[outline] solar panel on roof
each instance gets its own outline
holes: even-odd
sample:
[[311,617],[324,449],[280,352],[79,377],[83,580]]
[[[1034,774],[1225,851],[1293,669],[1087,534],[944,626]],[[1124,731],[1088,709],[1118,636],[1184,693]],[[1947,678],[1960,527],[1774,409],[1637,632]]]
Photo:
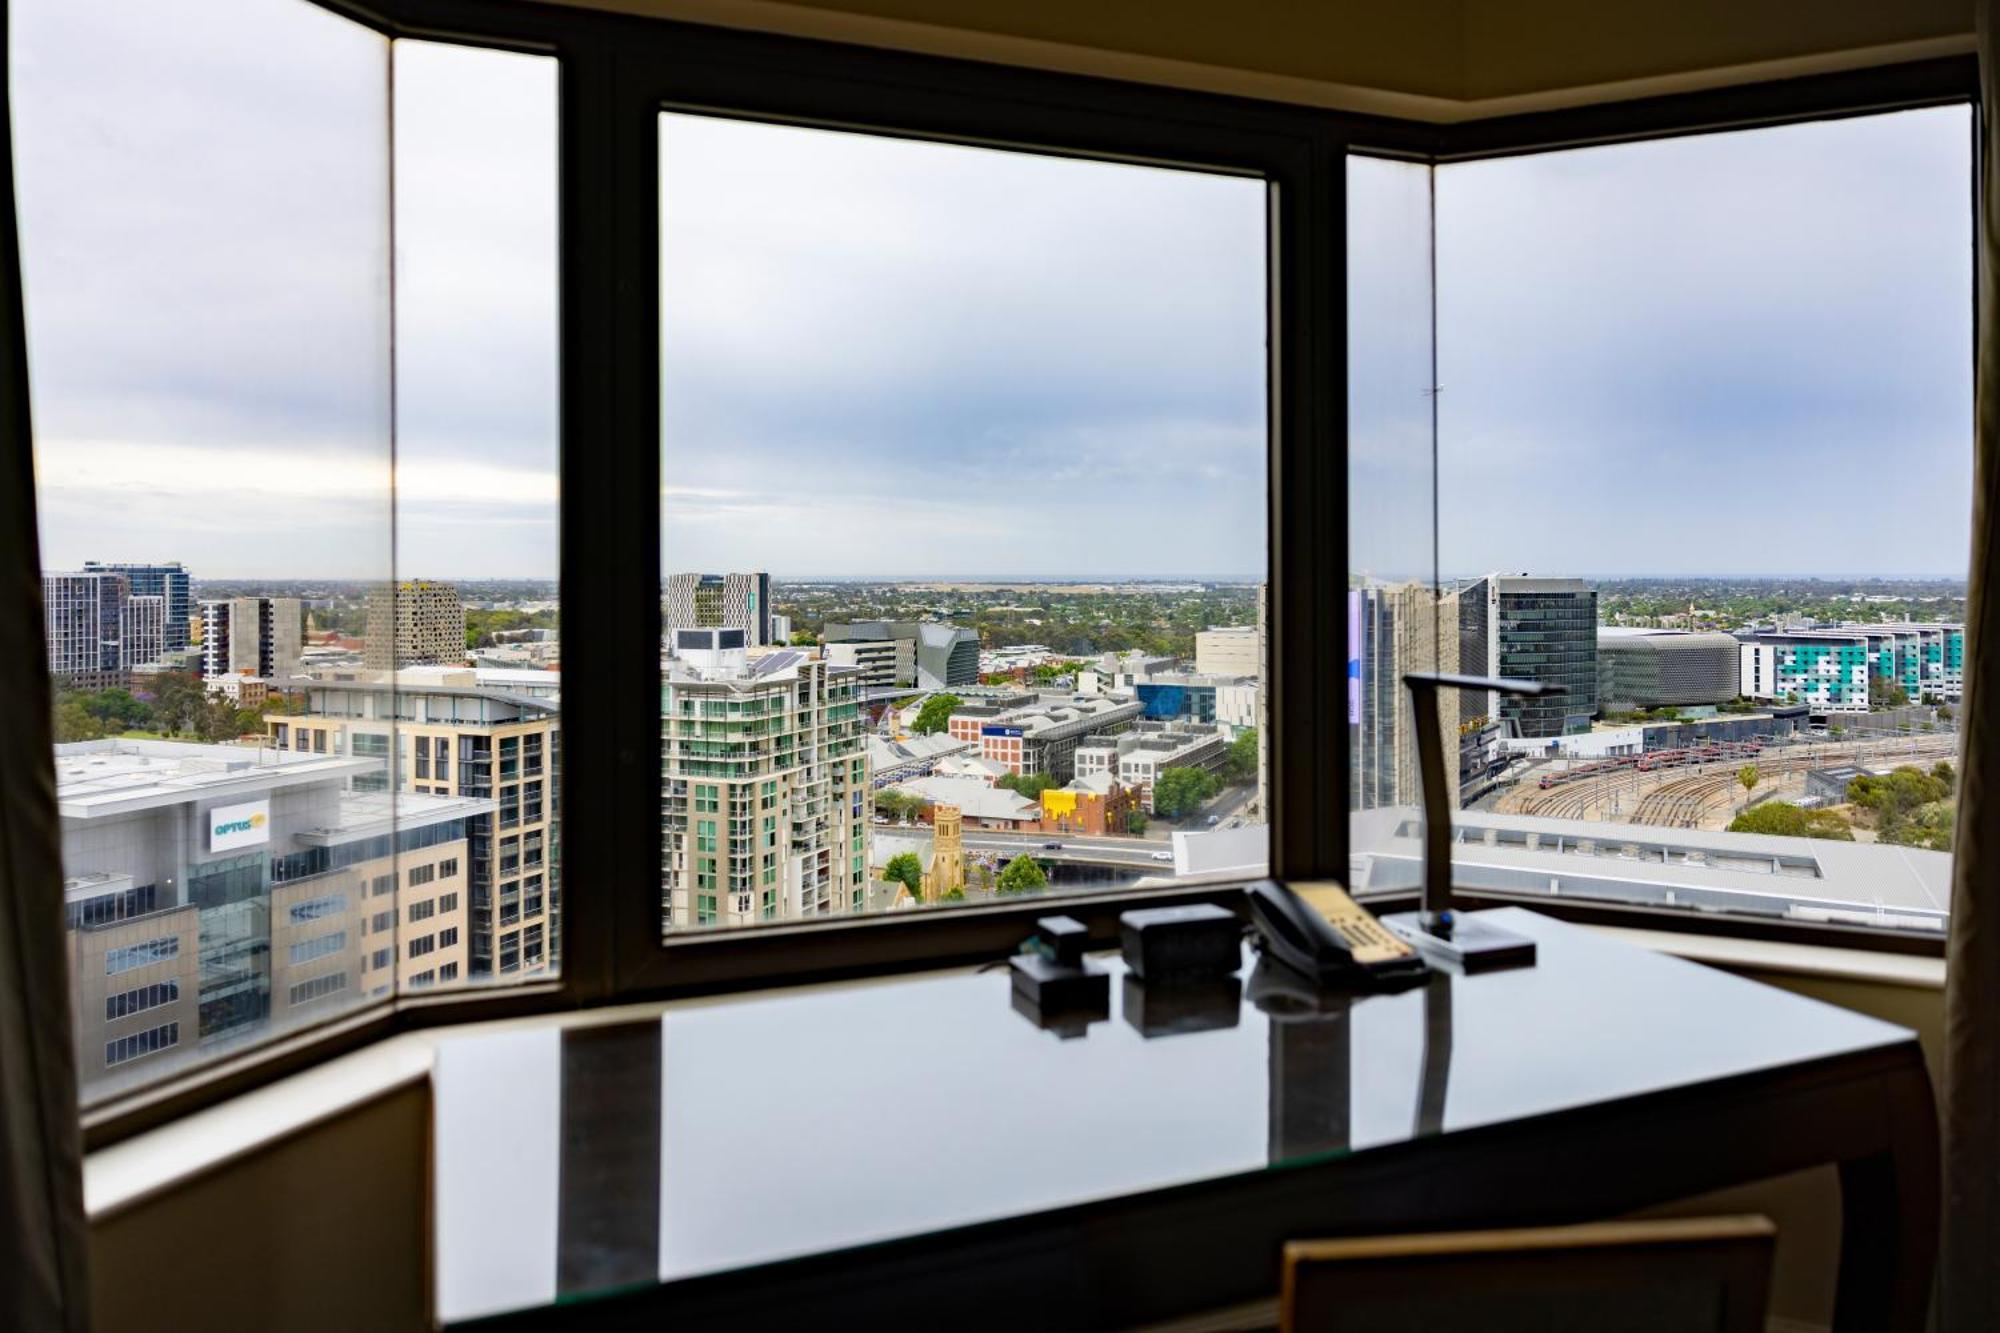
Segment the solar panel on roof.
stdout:
[[797,651],[784,651],[766,655],[756,660],[751,666],[751,675],[760,677],[780,670],[787,669],[804,660],[805,654]]

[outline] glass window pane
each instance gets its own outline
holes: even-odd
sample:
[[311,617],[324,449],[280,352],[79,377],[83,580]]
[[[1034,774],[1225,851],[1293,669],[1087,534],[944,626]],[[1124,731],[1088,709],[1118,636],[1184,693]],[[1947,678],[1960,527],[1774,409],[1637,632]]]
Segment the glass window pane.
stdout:
[[1258,790],[1266,492],[1266,186],[1253,180],[669,113],[661,118],[663,312],[664,926],[737,925],[1170,881],[1179,874],[1261,868],[1269,855]]
[[1414,813],[1421,799],[1411,705],[1400,676],[1407,671],[1459,670],[1457,603],[1451,594],[1440,595],[1436,571],[1432,170],[1428,165],[1356,156],[1347,160],[1349,379],[1349,547],[1347,709],[1350,743],[1350,832],[1357,889],[1379,888],[1396,833]]
[[[1491,789],[1466,794],[1456,876],[1462,882],[1760,914],[1940,930],[1946,905],[1963,664],[1972,426],[1971,112],[1956,106],[1445,166],[1436,171],[1439,564],[1460,611],[1462,664],[1564,684],[1568,693],[1545,702],[1490,698],[1461,708],[1497,720]],[[1385,854],[1372,869],[1413,875],[1415,844],[1396,832],[1410,859]]]
[[13,97],[50,670],[56,681],[57,770],[81,1086],[88,1100],[363,1002],[364,876],[387,857],[359,857],[344,833],[354,792],[382,761],[294,734],[285,752],[263,745],[265,713],[292,695],[306,659],[306,632],[334,586],[390,576],[389,53],[381,36],[300,0],[220,0],[200,13],[131,0],[30,0],[10,6]]
[[[56,683],[57,758],[80,1056],[87,1099],[340,1013],[430,976],[466,983],[492,978],[492,736],[541,740],[524,815],[550,847],[548,893],[533,900],[547,943],[532,969],[545,974],[559,957],[555,743],[555,61],[422,43],[398,44],[302,0],[226,0],[189,16],[132,0],[38,3],[13,6],[12,60],[50,667]],[[422,921],[430,943],[422,968],[410,963],[397,923]]]

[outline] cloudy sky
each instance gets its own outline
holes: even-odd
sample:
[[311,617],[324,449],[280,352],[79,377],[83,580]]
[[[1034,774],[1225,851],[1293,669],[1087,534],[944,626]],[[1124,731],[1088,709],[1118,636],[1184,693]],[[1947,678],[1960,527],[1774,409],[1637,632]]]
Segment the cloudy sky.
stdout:
[[[1437,565],[1446,577],[1497,569],[1598,576],[1658,574],[1965,575],[1969,532],[1972,322],[1969,112],[1958,107],[1455,165],[1437,171]],[[1430,173],[1402,163],[1360,162],[1352,168],[1355,480],[1353,565],[1387,576],[1432,575],[1427,213]]]
[[[384,41],[299,0],[204,0],[216,22],[200,31],[152,0],[14,0],[14,100],[46,565],[69,568],[87,558],[183,558],[203,577],[371,577],[389,568],[391,354],[395,360],[398,560],[404,573],[445,577],[552,576],[555,565],[555,68],[543,58]],[[1354,566],[1400,577],[1445,572],[1963,574],[1968,520],[1971,338],[1968,115],[1955,109],[1419,170],[1358,161],[1351,179]],[[673,115],[661,123],[665,567],[823,575],[1251,576],[1263,572],[1264,190],[1253,181]],[[1433,527],[1429,272],[1433,184],[1437,222],[1439,524]],[[390,301],[389,98],[395,86],[395,301]]]

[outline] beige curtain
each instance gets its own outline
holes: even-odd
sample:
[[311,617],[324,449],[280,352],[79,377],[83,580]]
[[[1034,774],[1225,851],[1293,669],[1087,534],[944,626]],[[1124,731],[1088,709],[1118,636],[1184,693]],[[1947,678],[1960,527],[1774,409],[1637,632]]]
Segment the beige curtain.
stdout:
[[1948,952],[1946,1073],[1942,1107],[1944,1148],[1944,1214],[1940,1277],[1940,1328],[1948,1333],[2000,1330],[2000,544],[1995,530],[2000,521],[2000,293],[1995,275],[2000,269],[2000,163],[1988,126],[1996,98],[1996,14],[2000,0],[1978,0],[1981,88],[1980,195],[1976,227],[1977,315],[1974,513],[1962,727],[1961,781]]
[[[78,1116],[63,932],[60,853],[51,749],[50,702],[43,635],[27,377],[11,154],[11,116],[0,102],[0,360],[0,937],[0,1329],[81,1333],[88,1327]],[[5,5],[0,6],[0,72],[7,68]]]

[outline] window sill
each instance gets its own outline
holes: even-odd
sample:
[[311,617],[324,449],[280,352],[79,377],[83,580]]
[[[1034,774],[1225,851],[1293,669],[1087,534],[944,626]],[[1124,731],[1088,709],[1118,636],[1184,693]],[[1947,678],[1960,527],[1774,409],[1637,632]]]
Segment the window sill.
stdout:
[[1720,935],[1699,935],[1623,926],[1595,925],[1586,928],[1649,950],[1716,966],[1942,991],[1945,979],[1945,961],[1936,957]]

